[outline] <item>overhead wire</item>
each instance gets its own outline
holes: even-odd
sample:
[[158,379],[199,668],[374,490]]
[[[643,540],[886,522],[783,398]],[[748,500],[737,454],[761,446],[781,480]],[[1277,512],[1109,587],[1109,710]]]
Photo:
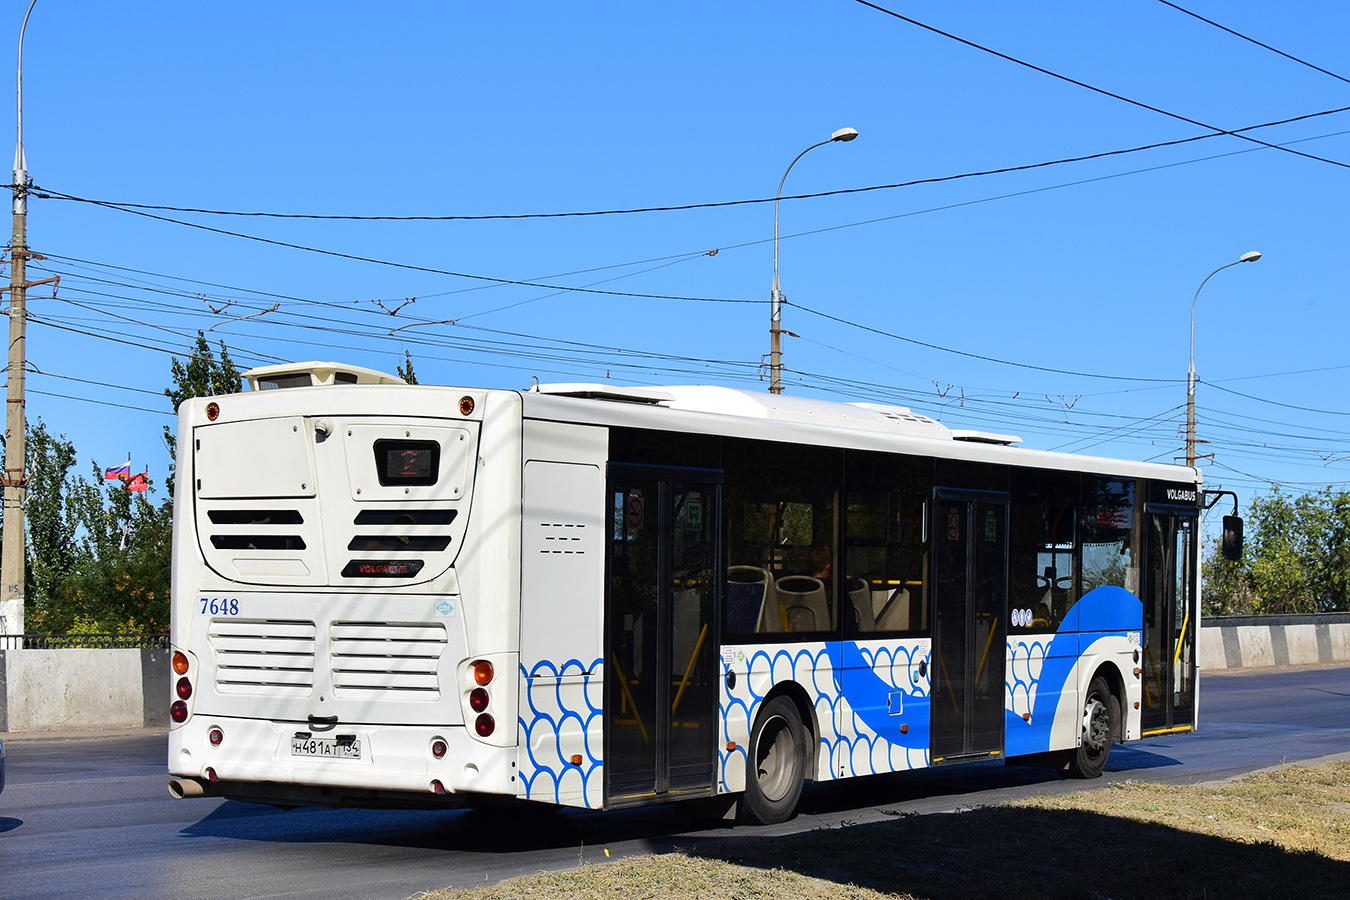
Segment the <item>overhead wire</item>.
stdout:
[[1350,84],[1350,79],[1330,70],[1293,55],[1199,14],[1168,0],[1157,0],[1162,4],[1191,17],[1294,62],[1324,74],[1345,83]]
[[1294,155],[1343,168],[1350,168],[1349,163],[1310,154],[1281,145],[1269,143],[1239,131],[1232,131],[1110,91],[993,49],[909,17],[867,0],[854,0],[861,5],[959,43],[1056,79],[1145,110],[1149,111],[1220,134],[1229,135],[1272,149],[1278,149]]

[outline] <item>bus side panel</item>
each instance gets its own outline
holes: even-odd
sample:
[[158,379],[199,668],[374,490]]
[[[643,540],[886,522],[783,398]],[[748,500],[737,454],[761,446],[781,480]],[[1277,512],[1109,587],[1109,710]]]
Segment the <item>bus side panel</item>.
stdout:
[[[720,792],[744,791],[750,733],[759,710],[767,695],[786,686],[811,708],[812,720],[805,723],[817,737],[815,763],[808,776],[817,781],[925,767],[928,763],[929,680],[928,667],[931,647],[928,639],[805,643],[796,646],[750,645],[724,647],[721,704],[722,728],[718,783]],[[734,687],[729,687],[729,674],[735,673]]]
[[835,667],[841,674],[841,700],[837,707],[838,737],[834,750],[836,777],[886,773],[928,767],[930,742],[929,673],[932,660],[930,638],[898,640],[845,641],[838,645],[841,656]]
[[1014,635],[1009,637],[1005,723],[1005,752],[1008,757],[1077,747],[1082,736],[1082,699],[1095,672],[1109,662],[1126,690],[1121,709],[1126,740],[1139,736],[1137,711],[1132,704],[1139,699],[1138,679],[1122,675],[1132,670],[1134,653],[1138,650],[1142,611],[1140,600],[1122,588],[1110,586],[1094,589],[1079,600],[1066,618],[1060,632],[1053,635]]
[[522,522],[519,739],[521,746],[519,795],[526,799],[597,809],[603,805],[603,637],[605,530],[605,460],[609,440],[605,429],[532,421],[525,423]]
[[1060,701],[1067,701],[1071,710],[1077,701],[1076,682],[1073,673],[1078,657],[1078,634],[1060,633],[1010,635],[1007,641],[1007,658],[1005,704],[1005,755],[1014,756],[1044,752],[1054,747],[1076,746],[1076,738],[1066,717],[1059,714]]

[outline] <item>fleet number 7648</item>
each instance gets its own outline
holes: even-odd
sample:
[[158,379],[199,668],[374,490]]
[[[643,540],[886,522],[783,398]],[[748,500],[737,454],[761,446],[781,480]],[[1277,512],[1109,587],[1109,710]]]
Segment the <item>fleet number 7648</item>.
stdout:
[[200,614],[235,616],[239,615],[239,602],[237,598],[200,598],[201,607]]

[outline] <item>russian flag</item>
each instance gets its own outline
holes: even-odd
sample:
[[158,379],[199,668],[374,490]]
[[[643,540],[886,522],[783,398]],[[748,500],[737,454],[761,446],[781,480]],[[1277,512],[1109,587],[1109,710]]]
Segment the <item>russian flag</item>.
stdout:
[[131,464],[129,459],[128,462],[122,465],[105,469],[105,480],[118,480],[131,477]]

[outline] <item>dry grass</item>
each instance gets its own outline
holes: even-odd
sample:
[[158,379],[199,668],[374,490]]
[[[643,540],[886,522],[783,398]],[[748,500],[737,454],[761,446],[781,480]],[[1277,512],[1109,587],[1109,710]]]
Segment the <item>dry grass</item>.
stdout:
[[755,837],[754,829],[742,828],[724,840],[701,843],[697,851],[646,857],[512,879],[493,886],[429,893],[424,900],[503,900],[521,898],[560,900],[641,900],[653,898],[730,900],[816,898],[963,900],[970,898],[1077,898],[1099,900],[1300,897],[1350,897],[1350,762],[1336,762],[1317,767],[1291,766],[1211,787],[1184,787],[1126,782],[1091,791],[1042,797],[948,815],[897,815],[895,820],[778,838]]

